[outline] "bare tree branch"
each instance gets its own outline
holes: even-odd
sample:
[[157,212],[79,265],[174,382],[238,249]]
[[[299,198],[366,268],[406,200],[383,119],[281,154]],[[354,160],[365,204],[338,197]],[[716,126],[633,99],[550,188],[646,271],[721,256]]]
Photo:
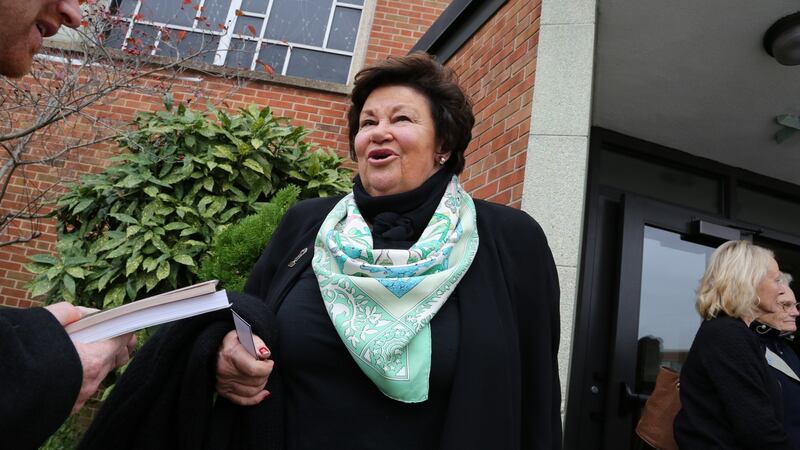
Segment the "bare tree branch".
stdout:
[[[106,47],[102,43],[114,25],[128,27],[130,20],[122,21],[105,10],[97,9],[90,14],[88,27],[77,32],[79,39],[68,45],[50,47],[47,54],[37,57],[32,74],[20,80],[0,78],[0,226],[0,247],[28,242],[42,236],[40,221],[52,215],[53,198],[60,192],[65,178],[74,178],[75,172],[68,165],[72,154],[87,149],[99,149],[128,132],[129,123],[108,113],[127,95],[135,93],[149,99],[160,98],[177,88],[194,90],[198,97],[202,96],[201,87],[189,88],[183,74],[190,70],[194,77],[205,74],[206,63],[199,62],[204,54],[216,50],[212,33],[203,34],[198,48],[182,49],[181,38],[161,39],[161,50],[173,57],[147,55],[150,50],[141,51],[130,45],[124,50]],[[237,73],[214,70],[214,78],[238,78]],[[49,174],[43,182],[36,173],[44,171]],[[233,82],[230,90],[235,90],[240,84]]]

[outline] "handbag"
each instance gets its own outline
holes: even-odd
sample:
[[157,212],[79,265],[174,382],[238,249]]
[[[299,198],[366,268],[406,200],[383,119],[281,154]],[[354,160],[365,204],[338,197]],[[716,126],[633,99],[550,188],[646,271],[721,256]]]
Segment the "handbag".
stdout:
[[635,430],[638,436],[649,445],[659,450],[679,450],[673,435],[673,426],[675,418],[681,407],[679,392],[679,373],[669,368],[662,366],[658,372],[654,389],[644,406],[643,410]]

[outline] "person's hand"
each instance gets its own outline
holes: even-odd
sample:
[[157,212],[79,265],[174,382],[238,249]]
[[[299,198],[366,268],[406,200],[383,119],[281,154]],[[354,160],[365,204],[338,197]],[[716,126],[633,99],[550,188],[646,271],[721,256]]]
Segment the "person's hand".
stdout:
[[258,404],[271,394],[265,388],[266,384],[274,366],[274,362],[269,359],[270,352],[262,340],[257,336],[253,336],[256,348],[260,355],[257,360],[240,344],[235,330],[231,330],[225,336],[218,352],[216,372],[216,387],[218,394],[236,404],[247,406]]
[[85,314],[77,307],[67,302],[61,302],[44,307],[52,314],[53,314],[62,326],[68,325],[82,318]]
[[[136,346],[136,336],[131,333],[118,337],[89,344],[73,342],[81,362],[83,373],[83,378],[79,394],[72,410],[73,413],[77,412],[83,405],[97,390],[100,384],[110,371],[125,364],[129,361],[129,356]],[[89,308],[77,307],[65,301],[44,307],[64,326],[74,322],[89,313],[97,311]]]
[[109,372],[129,362],[130,353],[136,348],[136,335],[131,333],[106,340],[85,344],[78,342],[73,342],[79,355],[83,369],[83,378],[80,392],[71,412],[76,413],[83,405],[96,391]]

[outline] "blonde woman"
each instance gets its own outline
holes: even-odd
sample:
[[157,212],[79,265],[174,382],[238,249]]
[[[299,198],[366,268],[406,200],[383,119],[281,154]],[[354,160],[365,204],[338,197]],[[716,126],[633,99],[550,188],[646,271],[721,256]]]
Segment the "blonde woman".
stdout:
[[712,255],[698,290],[697,309],[703,320],[682,370],[680,393],[682,408],[675,420],[674,434],[680,449],[722,448],[727,449],[793,449],[783,426],[783,404],[779,385],[769,370],[765,358],[765,350],[758,338],[747,326],[760,315],[759,303],[775,304],[785,290],[778,265],[771,251],[754,245],[747,241],[729,241],[717,248]]

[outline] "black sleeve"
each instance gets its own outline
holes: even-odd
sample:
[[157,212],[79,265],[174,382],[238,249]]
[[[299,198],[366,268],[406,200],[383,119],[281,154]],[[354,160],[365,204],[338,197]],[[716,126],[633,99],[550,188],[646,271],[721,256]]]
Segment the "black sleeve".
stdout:
[[82,367],[77,351],[61,325],[52,314],[43,308],[23,309],[3,308],[0,312],[0,435],[3,447],[23,450],[38,448],[68,417],[78,395],[82,382]]
[[558,351],[560,335],[560,291],[555,262],[543,231],[537,222],[525,213],[518,211],[518,216],[507,224],[503,233],[507,238],[501,251],[507,256],[503,257],[503,265],[507,273],[506,281],[514,299],[519,330],[519,342],[521,354],[522,435],[521,449],[561,449],[562,434],[561,419],[561,390],[558,368]]
[[777,382],[769,375],[763,351],[755,336],[742,323],[735,326],[720,326],[710,327],[699,356],[704,368],[719,390],[720,407],[728,418],[736,441],[746,448],[792,449],[792,446],[775,411],[774,398],[769,394],[766,383]]

